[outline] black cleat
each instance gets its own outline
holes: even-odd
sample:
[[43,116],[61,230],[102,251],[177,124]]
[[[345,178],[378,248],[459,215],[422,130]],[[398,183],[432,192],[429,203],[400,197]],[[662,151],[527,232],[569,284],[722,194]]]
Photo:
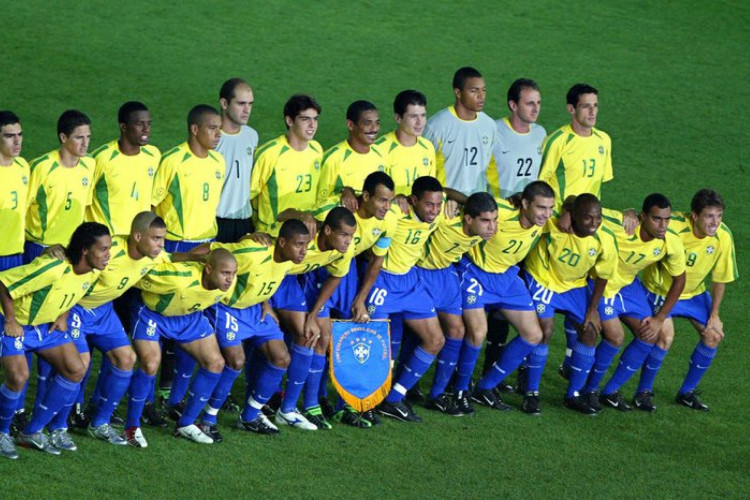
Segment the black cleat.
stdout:
[[89,427],[90,420],[83,410],[81,403],[76,403],[73,408],[68,417],[68,427],[71,429],[81,430],[85,430]]
[[150,402],[145,404],[144,409],[142,415],[142,419],[145,424],[154,427],[159,427],[163,428],[169,425],[163,414],[158,410],[156,408],[154,404]]
[[237,422],[237,427],[238,429],[259,434],[270,435],[279,434],[278,428],[272,423],[268,419],[264,414],[260,413],[253,421],[242,421],[240,416]]
[[428,399],[425,405],[426,408],[439,411],[450,416],[463,416],[463,413],[457,406],[451,395],[444,393],[433,399]]
[[570,380],[570,368],[564,364],[560,364],[558,368],[557,372],[559,376],[566,380]]
[[478,388],[473,391],[471,398],[472,400],[478,403],[500,411],[508,411],[512,410],[512,407],[504,403],[501,398],[497,396],[493,390],[483,390]]
[[564,406],[569,409],[582,413],[586,415],[595,415],[598,413],[595,409],[590,406],[587,395],[581,395],[571,398],[566,398],[564,401]]
[[329,402],[327,398],[321,397],[318,400],[324,417],[327,419],[331,419],[336,413],[334,406]]
[[230,393],[227,397],[223,405],[222,406],[221,410],[231,413],[239,413],[242,409],[240,405]]
[[675,399],[677,403],[685,406],[692,409],[705,412],[709,411],[709,407],[705,404],[699,399],[697,390],[693,390],[683,394],[678,394]]
[[26,426],[28,422],[28,418],[27,414],[25,410],[20,410],[15,413],[11,422],[10,435],[16,436],[23,431]]
[[168,405],[170,404],[165,405],[165,412],[168,418],[175,421],[179,421],[184,411],[185,407],[185,402],[180,402],[174,405]]
[[411,422],[418,423],[423,421],[411,408],[403,402],[393,402],[383,401],[378,407],[379,412],[384,415],[404,422]]
[[424,401],[427,399],[417,382],[412,388],[408,390],[406,394],[406,398],[409,402],[414,403],[419,403]]
[[110,418],[110,425],[121,427],[125,426],[125,421],[122,417],[115,413],[114,412]]
[[619,390],[612,393],[607,395],[603,394],[599,396],[599,400],[601,404],[609,406],[619,411],[623,412],[627,412],[633,410],[627,403],[624,399]]
[[366,428],[371,428],[374,424],[368,419],[364,418],[363,414],[358,412],[348,405],[345,405],[344,408],[333,415],[332,419],[345,425],[353,427],[365,429]]
[[457,391],[454,396],[454,400],[457,407],[464,415],[474,415],[475,411],[470,401],[470,394],[466,391]]
[[361,415],[364,420],[368,420],[373,426],[377,426],[381,424],[382,421],[380,417],[374,409],[363,411]]
[[656,412],[657,408],[653,401],[653,393],[650,391],[645,391],[638,393],[634,396],[633,403],[636,409],[648,412]]
[[591,391],[583,395],[583,396],[590,407],[597,413],[601,412],[603,408],[602,407],[599,400],[599,396],[597,391]]
[[526,389],[528,382],[528,368],[524,366],[519,366],[517,372],[517,376],[515,389],[515,393],[521,395],[525,395],[527,391]]
[[502,381],[493,389],[499,398],[503,394],[509,394],[515,392],[515,387],[506,380]]
[[206,435],[212,439],[215,443],[219,443],[223,441],[223,438],[216,424],[209,424],[204,422],[200,422],[196,424],[199,429]]
[[538,392],[528,392],[524,397],[521,409],[525,413],[532,415],[541,415],[540,401],[539,397]]

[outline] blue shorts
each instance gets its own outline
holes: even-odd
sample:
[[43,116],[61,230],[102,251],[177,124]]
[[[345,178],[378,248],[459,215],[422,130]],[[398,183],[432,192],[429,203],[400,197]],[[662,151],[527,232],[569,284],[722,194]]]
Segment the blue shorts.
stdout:
[[[598,306],[598,310],[601,321],[615,319],[621,316],[633,317],[640,320],[653,315],[652,310],[647,297],[648,292],[639,279],[636,277],[632,283],[624,287],[614,296],[610,298],[602,298]],[[593,282],[589,282],[589,288],[593,291]]]
[[198,246],[204,243],[214,241],[212,237],[211,239],[202,240],[198,241],[184,240],[179,241],[169,240],[165,240],[165,244],[164,248],[166,252],[170,253],[181,252],[188,252]]
[[271,340],[283,340],[284,336],[277,323],[270,316],[261,321],[262,311],[262,305],[258,304],[244,309],[236,309],[220,303],[206,310],[205,314],[214,328],[218,343],[220,348],[240,345],[245,339],[251,339],[256,347],[261,345]]
[[34,242],[26,241],[24,245],[23,264],[28,264],[36,258],[40,256],[46,248],[46,246]]
[[502,273],[490,273],[479,268],[464,257],[458,265],[459,273],[461,280],[460,284],[462,296],[462,309],[473,309],[489,307],[512,310],[529,311],[535,310],[530,294],[519,274],[518,266],[512,266]]
[[430,270],[417,267],[417,274],[424,284],[433,301],[436,311],[460,316],[462,312],[461,303],[461,292],[459,275],[455,267],[452,265],[447,268],[436,270]]
[[373,286],[367,299],[368,312],[372,319],[385,319],[395,313],[403,313],[404,320],[432,318],[436,316],[435,307],[423,281],[418,276],[416,268],[412,268],[409,272],[403,275],[392,274],[381,270]]
[[564,292],[555,292],[548,289],[540,284],[528,273],[524,271],[524,277],[536,309],[538,318],[549,318],[554,316],[555,312],[563,312],[568,317],[578,324],[583,324],[588,304],[588,300],[589,294],[586,286],[577,288]]
[[68,332],[80,353],[89,352],[89,342],[102,352],[106,353],[114,349],[130,344],[128,337],[115,311],[111,302],[92,309],[87,309],[78,304],[71,309],[68,316]]
[[179,316],[164,316],[147,308],[142,303],[134,315],[132,336],[134,340],[143,340],[159,342],[160,338],[171,339],[183,344],[189,343],[213,335],[213,329],[210,323],[201,311]]
[[[341,280],[331,296],[318,313],[318,318],[329,318],[332,310],[336,311],[339,318],[346,319],[350,319],[352,314],[351,309],[358,290],[359,283],[357,267],[355,261],[352,260],[347,274],[341,278]],[[303,289],[306,300],[310,307],[314,305],[319,295],[321,289],[326,280],[331,276],[325,267],[322,267],[302,275]]]
[[[712,306],[712,301],[710,292],[706,291],[701,294],[695,296],[689,299],[678,300],[667,317],[679,317],[691,319],[699,323],[705,327],[709,319]],[[650,292],[648,294],[648,300],[652,308],[653,315],[658,313],[665,300],[665,296],[658,295]]]
[[0,271],[4,271],[10,269],[23,265],[23,253],[14,254],[0,257]]
[[[13,337],[2,335],[0,343],[0,357],[4,357],[18,355],[25,355],[26,352],[35,352],[42,351],[56,347],[71,342],[70,336],[66,333],[61,332],[57,330],[50,333],[49,329],[52,324],[43,324],[36,326],[23,326],[23,336],[19,337]],[[4,331],[5,319],[3,315],[0,315],[0,331]]]
[[270,299],[272,307],[277,309],[293,311],[308,312],[308,307],[306,298],[301,286],[296,275],[286,275],[278,289]]

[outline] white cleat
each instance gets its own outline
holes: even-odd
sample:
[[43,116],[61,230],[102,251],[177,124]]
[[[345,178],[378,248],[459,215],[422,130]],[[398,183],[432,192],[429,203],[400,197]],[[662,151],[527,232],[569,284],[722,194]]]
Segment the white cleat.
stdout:
[[214,442],[212,438],[207,435],[195,424],[190,425],[176,428],[175,433],[175,437],[183,437],[190,440],[200,444],[211,444]]
[[280,425],[286,425],[305,430],[317,430],[317,426],[312,423],[295,408],[292,411],[285,413],[280,410],[277,411],[275,419],[276,423]]

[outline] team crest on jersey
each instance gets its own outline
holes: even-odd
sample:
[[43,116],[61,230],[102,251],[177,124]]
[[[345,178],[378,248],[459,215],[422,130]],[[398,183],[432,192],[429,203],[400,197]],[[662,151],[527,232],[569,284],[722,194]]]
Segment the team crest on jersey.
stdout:
[[607,306],[604,311],[607,316],[609,316],[613,314],[614,313],[614,309],[610,306]]
[[384,172],[385,170],[385,169],[384,165],[379,165],[378,167],[378,171],[380,172]]
[[710,255],[714,253],[715,249],[713,246],[708,246],[706,249],[706,253]]
[[380,228],[374,228],[372,232],[373,237],[374,236],[377,236],[381,234],[381,232],[382,232]]
[[247,152],[248,156],[252,157],[253,155],[253,150],[252,146],[250,146],[247,148]]
[[356,338],[354,346],[353,344],[352,349],[355,359],[361,364],[366,363],[370,356],[371,346],[372,340],[366,341],[364,339]]
[[653,252],[654,257],[655,256],[659,256],[661,253],[661,249],[659,248],[655,248]]
[[319,170],[320,168],[320,162],[315,160],[314,165],[315,170]]
[[426,157],[424,157],[423,160],[423,164],[424,166],[428,166],[429,164],[429,159]]
[[142,277],[143,276],[148,272],[148,269],[144,267],[145,268],[142,268],[140,273]]
[[485,135],[481,137],[481,140],[483,145],[488,145],[489,143],[489,136]]
[[163,197],[165,193],[165,189],[161,187],[157,189],[156,193],[158,197]]
[[71,331],[70,336],[74,339],[78,339],[80,336],[80,330],[77,328],[73,328]]
[[23,349],[23,336],[21,337],[16,337],[14,342],[14,346],[16,350],[19,350]]
[[537,304],[536,309],[537,313],[542,314],[544,313],[546,309],[546,305],[541,303],[539,304]]
[[467,303],[470,304],[474,304],[476,301],[476,296],[474,295],[469,295],[467,298]]
[[83,177],[82,180],[82,184],[83,186],[87,186],[89,182],[89,181],[87,177]]
[[542,146],[540,146],[542,145],[538,146],[537,151],[538,155],[541,155],[542,153]]
[[602,156],[604,154],[604,150],[603,146],[599,146],[599,152]]
[[217,179],[221,179],[222,175],[220,171],[216,170],[218,171],[215,171],[215,176]]
[[533,233],[532,231],[531,237],[533,238],[537,236],[537,232],[536,229]]
[[28,184],[28,180],[27,176],[23,175],[21,180],[22,180],[23,185],[27,185]]
[[82,290],[85,291],[89,288],[90,284],[89,282],[86,282],[82,284]]
[[147,172],[149,177],[153,177],[155,172],[153,167],[149,167]]
[[592,248],[590,248],[588,252],[588,253],[590,257],[594,257],[595,256],[597,252],[596,249]]
[[230,331],[226,333],[226,340],[231,341],[235,340],[236,336],[236,334],[235,333]]
[[372,305],[369,305],[367,311],[368,309],[368,314],[374,314],[376,310],[376,307]]
[[222,298],[222,296],[220,295],[214,298],[215,303],[218,303]]

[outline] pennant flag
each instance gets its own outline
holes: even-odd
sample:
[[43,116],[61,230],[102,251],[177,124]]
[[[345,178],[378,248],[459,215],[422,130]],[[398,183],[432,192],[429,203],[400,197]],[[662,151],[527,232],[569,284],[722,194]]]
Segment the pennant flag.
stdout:
[[330,374],[332,382],[344,401],[360,412],[371,409],[384,400],[391,387],[391,363],[389,325],[387,320],[373,321],[362,323],[334,320],[332,326],[332,340],[330,346]]

